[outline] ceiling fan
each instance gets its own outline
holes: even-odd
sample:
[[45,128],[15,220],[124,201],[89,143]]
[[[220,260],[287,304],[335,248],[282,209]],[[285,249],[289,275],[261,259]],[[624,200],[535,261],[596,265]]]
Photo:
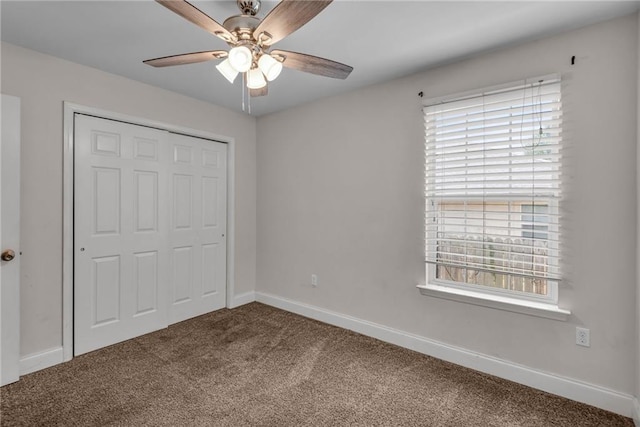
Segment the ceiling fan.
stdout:
[[305,72],[328,77],[343,79],[348,77],[353,67],[323,58],[296,52],[281,50],[271,50],[272,46],[307,23],[332,2],[332,0],[282,0],[262,20],[256,17],[261,5],[261,0],[236,0],[242,14],[228,17],[222,25],[185,0],[155,0],[159,3],[175,13],[226,42],[230,47],[229,51],[219,50],[196,52],[163,57],[142,61],[146,64],[156,67],[172,66],[224,59],[216,67],[229,82],[233,83],[238,74],[242,73],[244,81],[251,97],[267,95],[267,81],[273,81],[280,73],[283,66]]

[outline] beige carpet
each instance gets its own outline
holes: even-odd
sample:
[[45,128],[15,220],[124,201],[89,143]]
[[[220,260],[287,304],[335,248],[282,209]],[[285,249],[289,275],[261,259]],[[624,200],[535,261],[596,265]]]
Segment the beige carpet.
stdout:
[[172,326],[167,329],[75,358],[70,362],[23,377],[19,382],[0,388],[1,426],[105,426],[452,426],[634,426],[630,419],[444,362],[363,336],[257,303],[253,303],[233,310],[223,310]]

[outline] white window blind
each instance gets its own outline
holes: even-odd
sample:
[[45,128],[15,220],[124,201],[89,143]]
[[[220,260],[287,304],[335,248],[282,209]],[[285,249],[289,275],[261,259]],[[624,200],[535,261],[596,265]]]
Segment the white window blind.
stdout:
[[561,84],[558,78],[536,80],[513,87],[425,107],[426,145],[426,261],[436,265],[439,279],[510,289],[514,278],[534,278],[531,287],[522,291],[541,293],[536,287],[540,280],[560,280],[559,261],[560,249],[559,204],[561,192]]

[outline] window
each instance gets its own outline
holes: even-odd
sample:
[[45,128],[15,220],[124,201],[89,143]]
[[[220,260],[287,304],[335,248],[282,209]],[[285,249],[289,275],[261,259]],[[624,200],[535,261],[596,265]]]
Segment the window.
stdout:
[[497,90],[484,91],[471,96],[435,103],[424,108],[426,132],[425,136],[426,256],[428,283],[454,289],[461,289],[483,294],[504,296],[519,300],[557,304],[560,248],[559,204],[561,192],[561,106],[560,81],[556,78],[541,78]]
[[526,204],[521,206],[522,216],[522,237],[532,239],[540,239],[547,240],[549,235],[545,232],[548,231],[548,205],[544,204],[540,204],[536,205],[532,204]]

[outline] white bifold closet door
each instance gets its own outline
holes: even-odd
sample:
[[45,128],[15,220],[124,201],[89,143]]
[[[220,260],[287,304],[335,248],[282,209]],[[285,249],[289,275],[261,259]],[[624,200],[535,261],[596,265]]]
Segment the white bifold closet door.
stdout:
[[75,118],[74,146],[74,354],[78,355],[165,327],[172,323],[224,307],[226,284],[226,144],[173,134],[157,129],[77,114]]
[[170,260],[170,298],[169,321],[174,323],[224,307],[226,299],[226,225],[227,209],[226,205],[227,145],[197,138],[171,133],[170,138],[172,161],[170,184],[171,201]]

